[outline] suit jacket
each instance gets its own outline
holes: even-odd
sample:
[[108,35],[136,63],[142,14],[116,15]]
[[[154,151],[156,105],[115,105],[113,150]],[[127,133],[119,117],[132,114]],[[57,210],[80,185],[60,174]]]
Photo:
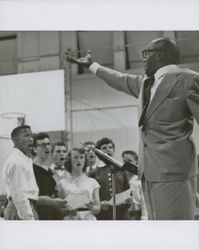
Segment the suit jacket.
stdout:
[[[188,69],[182,69],[176,66],[176,71],[165,74],[161,79],[161,83],[157,89],[153,98],[147,110],[145,117],[144,125],[139,128],[140,137],[139,148],[139,177],[141,178],[144,172],[145,178],[150,181],[154,181],[160,182],[185,180],[193,176],[197,176],[197,170],[196,151],[191,136],[193,129],[193,116],[199,124],[199,74]],[[144,76],[124,74],[101,66],[96,73],[103,80],[112,87],[138,98],[138,112],[140,118],[143,108],[143,88]]]

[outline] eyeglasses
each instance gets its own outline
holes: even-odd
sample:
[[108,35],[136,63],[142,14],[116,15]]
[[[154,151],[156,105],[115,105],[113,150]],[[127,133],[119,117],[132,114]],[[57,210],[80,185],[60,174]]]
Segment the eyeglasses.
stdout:
[[164,50],[162,49],[145,49],[147,50],[143,50],[142,53],[142,57],[145,59],[149,56],[151,52],[162,51]]

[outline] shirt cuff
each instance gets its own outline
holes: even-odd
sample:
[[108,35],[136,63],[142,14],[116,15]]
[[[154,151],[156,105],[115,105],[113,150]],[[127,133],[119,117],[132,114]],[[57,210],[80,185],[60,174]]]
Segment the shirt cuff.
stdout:
[[89,69],[92,73],[96,74],[97,70],[101,67],[101,65],[95,62],[91,64],[89,68]]

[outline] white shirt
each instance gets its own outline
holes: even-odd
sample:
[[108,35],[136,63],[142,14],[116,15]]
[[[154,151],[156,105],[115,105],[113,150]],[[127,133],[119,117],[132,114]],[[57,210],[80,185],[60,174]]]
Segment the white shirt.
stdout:
[[16,148],[15,147],[13,151],[7,158],[3,167],[3,177],[5,181],[7,190],[7,194],[12,200],[17,210],[20,219],[25,220],[34,220],[33,212],[31,208],[29,199],[36,200],[38,199],[39,190],[36,182],[33,170],[32,159],[26,156],[23,152]]
[[[176,72],[177,68],[178,68],[177,65],[173,64],[169,65],[167,65],[158,69],[154,75],[155,79],[155,81],[152,88],[151,87],[151,91],[150,102],[154,96],[157,89],[162,81],[161,81],[163,76],[168,73]],[[101,67],[102,67],[101,65],[95,62],[94,62],[89,68],[92,73],[96,74],[97,70]]]
[[97,165],[96,162],[95,164],[91,166],[87,166],[85,172],[88,173],[92,170],[96,169]]
[[50,168],[50,169],[53,174],[53,178],[55,179],[56,183],[61,179],[63,178],[67,178],[67,180],[70,176],[70,173],[66,170],[64,166],[61,166],[60,169],[56,169],[56,165],[54,164],[52,164]]
[[171,64],[173,65],[168,65],[161,68],[157,70],[155,74],[154,73],[155,80],[153,85],[151,89],[151,95],[150,102],[154,96],[157,89],[161,83],[162,82],[162,78],[165,74],[169,73],[176,72],[177,68],[177,65]]

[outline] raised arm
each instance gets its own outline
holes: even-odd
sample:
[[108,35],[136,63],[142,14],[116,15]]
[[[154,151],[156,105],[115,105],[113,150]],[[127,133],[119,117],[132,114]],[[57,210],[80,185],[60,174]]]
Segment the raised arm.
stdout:
[[93,62],[93,58],[92,57],[90,49],[87,53],[88,54],[84,57],[79,58],[75,58],[71,53],[70,51],[66,52],[65,54],[65,58],[68,62],[73,63],[75,63],[82,66],[89,68]]
[[142,75],[134,75],[122,73],[115,70],[110,69],[106,67],[104,67],[99,64],[95,62],[93,62],[93,59],[90,51],[88,51],[86,56],[78,59],[72,56],[71,53],[66,53],[65,57],[68,62],[75,63],[84,67],[88,68],[95,74],[104,81],[110,86],[120,91],[124,92],[137,98],[139,94],[142,79]]

